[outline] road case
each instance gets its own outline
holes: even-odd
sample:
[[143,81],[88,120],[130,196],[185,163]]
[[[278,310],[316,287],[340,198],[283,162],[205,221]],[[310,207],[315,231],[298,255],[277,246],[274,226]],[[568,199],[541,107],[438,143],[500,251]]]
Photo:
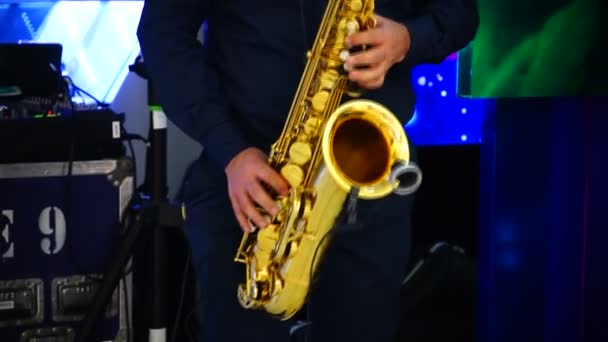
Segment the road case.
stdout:
[[[111,255],[113,247],[121,233],[120,221],[127,208],[133,192],[133,164],[127,159],[84,161],[73,162],[71,168],[67,162],[7,164],[0,165],[0,340],[7,342],[52,341],[56,342],[73,341],[79,323],[85,315]],[[94,341],[125,341],[127,333],[127,316],[130,282],[127,276],[117,287],[105,315],[96,332]]]

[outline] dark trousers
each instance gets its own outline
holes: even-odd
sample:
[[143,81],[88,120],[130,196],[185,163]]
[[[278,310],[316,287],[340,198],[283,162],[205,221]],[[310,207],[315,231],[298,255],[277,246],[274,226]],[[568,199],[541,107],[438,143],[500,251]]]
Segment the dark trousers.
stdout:
[[[401,283],[405,275],[410,253],[410,213],[414,196],[400,197],[393,195],[386,198],[370,201],[358,201],[357,223],[353,226],[339,227],[340,232],[335,234],[321,265],[318,282],[313,286],[310,299],[306,307],[306,316],[311,322],[308,341],[313,342],[337,341],[386,342],[393,341],[399,317],[399,292]],[[184,200],[187,210],[185,230],[193,253],[193,262],[197,273],[200,289],[200,312],[202,331],[201,342],[239,342],[243,341],[290,342],[289,330],[297,322],[291,321],[283,322],[271,317],[263,311],[242,309],[237,300],[236,290],[239,283],[244,281],[244,265],[233,262],[242,233],[234,217],[226,191],[226,182],[223,171],[214,169],[204,156],[190,169],[184,184]]]

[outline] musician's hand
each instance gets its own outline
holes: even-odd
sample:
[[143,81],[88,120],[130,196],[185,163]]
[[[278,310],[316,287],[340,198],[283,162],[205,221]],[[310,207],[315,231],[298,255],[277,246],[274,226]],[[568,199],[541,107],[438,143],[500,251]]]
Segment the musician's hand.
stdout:
[[367,49],[353,54],[346,59],[345,65],[349,71],[349,78],[364,88],[373,89],[381,87],[384,83],[385,76],[389,69],[395,64],[403,60],[409,51],[410,45],[410,35],[408,29],[402,24],[381,16],[375,15],[377,22],[376,27],[369,30],[357,32],[350,35],[346,38],[346,44],[354,47],[366,45]]
[[267,161],[268,157],[260,150],[256,148],[248,148],[236,155],[227,166],[225,170],[227,176],[229,195],[235,215],[243,231],[248,232],[253,231],[248,222],[248,218],[259,228],[265,227],[269,222],[264,218],[256,207],[257,204],[273,216],[277,214],[279,210],[278,206],[264,188],[266,183],[277,193],[281,195],[287,195],[288,191],[288,186],[280,174],[270,167]]

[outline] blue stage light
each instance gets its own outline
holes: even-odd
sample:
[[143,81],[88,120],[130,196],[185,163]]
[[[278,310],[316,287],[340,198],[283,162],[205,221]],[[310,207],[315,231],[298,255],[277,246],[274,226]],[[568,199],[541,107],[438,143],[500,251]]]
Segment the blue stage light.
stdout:
[[0,42],[29,42],[60,43],[63,47],[63,73],[71,78],[76,85],[90,93],[102,102],[111,103],[115,97],[129,71],[128,67],[140,53],[136,30],[144,1],[45,1],[4,4],[0,8],[0,23],[7,28],[0,29]]
[[482,124],[487,108],[487,100],[458,97],[457,90],[457,69],[458,59],[457,54],[453,54],[441,63],[436,65],[422,65],[415,68],[412,74],[412,80],[417,97],[417,106],[413,117],[405,126],[413,142],[419,145],[443,145],[466,144],[477,144],[481,142],[481,134]]

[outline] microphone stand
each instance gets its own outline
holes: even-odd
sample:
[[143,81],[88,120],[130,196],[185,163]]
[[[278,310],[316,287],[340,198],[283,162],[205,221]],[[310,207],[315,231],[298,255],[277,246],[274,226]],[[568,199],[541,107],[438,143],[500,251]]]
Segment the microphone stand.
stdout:
[[[131,214],[133,218],[125,233],[116,245],[111,260],[80,329],[77,333],[75,342],[91,342],[91,337],[98,322],[102,321],[107,306],[129,260],[133,254],[134,246],[142,238],[141,234],[150,234],[151,239],[150,254],[147,259],[151,263],[150,277],[146,279],[150,289],[146,303],[150,303],[149,316],[146,322],[148,333],[148,342],[167,342],[168,319],[167,292],[167,254],[166,235],[167,229],[179,229],[184,221],[180,209],[171,205],[167,197],[167,119],[161,107],[157,102],[153,87],[148,80],[148,103],[150,110],[150,120],[149,143],[147,150],[146,177],[143,190],[149,192],[148,196],[142,196],[138,204],[131,208],[133,212],[125,215]],[[144,79],[148,79],[144,64],[139,57],[129,69]]]

